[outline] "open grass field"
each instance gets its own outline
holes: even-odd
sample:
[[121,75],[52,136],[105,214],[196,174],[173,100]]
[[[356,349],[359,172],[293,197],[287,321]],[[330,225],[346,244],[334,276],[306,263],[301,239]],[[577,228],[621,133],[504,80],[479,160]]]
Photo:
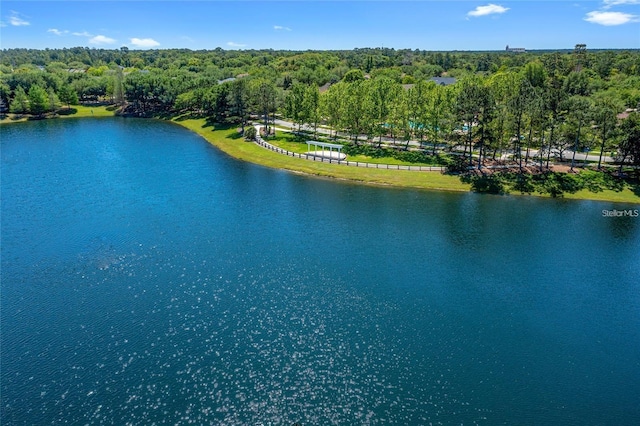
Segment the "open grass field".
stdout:
[[47,114],[41,118],[34,118],[28,115],[24,115],[8,114],[3,116],[0,120],[0,124],[22,122],[33,120],[44,119],[69,118],[98,117],[109,117],[115,115],[115,111],[112,107],[104,106],[90,106],[74,105],[70,108],[64,107],[58,110],[56,114]]
[[364,155],[358,154],[360,155],[350,155],[346,158],[350,161],[364,162],[376,164],[402,165],[413,166],[440,166],[436,164],[422,163],[418,162],[414,163],[410,162],[402,161],[392,157],[388,157],[376,158]]

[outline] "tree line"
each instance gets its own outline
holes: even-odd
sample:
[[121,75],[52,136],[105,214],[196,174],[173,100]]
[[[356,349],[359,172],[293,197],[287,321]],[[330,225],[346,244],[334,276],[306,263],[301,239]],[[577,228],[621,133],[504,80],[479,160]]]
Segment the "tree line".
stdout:
[[[561,155],[597,148],[601,158],[606,151],[614,151],[621,162],[639,163],[638,114],[632,110],[640,105],[640,51],[589,51],[577,45],[575,50],[518,54],[502,52],[434,52],[386,49],[355,49],[351,51],[307,52],[271,51],[225,51],[221,49],[193,52],[185,49],[138,51],[76,48],[39,50],[21,49],[3,50],[0,55],[0,106],[14,113],[39,115],[78,103],[111,102],[133,115],[186,114],[210,117],[215,121],[237,123],[244,127],[251,115],[260,116],[267,128],[278,113],[301,127],[306,124],[315,130],[321,124],[350,135],[355,146],[365,143],[379,147],[389,137],[399,149],[409,149],[409,141],[418,141],[423,150],[432,154],[453,149],[459,150],[469,165],[479,165],[510,152],[520,168],[529,163],[537,151],[537,162],[549,164],[552,152]],[[456,83],[444,87],[429,80],[435,76],[456,77]]]

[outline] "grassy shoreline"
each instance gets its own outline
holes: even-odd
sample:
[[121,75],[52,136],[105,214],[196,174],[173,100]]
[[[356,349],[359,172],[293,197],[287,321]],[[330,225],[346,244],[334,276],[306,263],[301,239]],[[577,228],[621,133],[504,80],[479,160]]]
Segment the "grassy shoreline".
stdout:
[[[361,168],[302,160],[280,154],[264,149],[253,143],[246,142],[238,136],[235,128],[224,130],[216,130],[203,119],[174,120],[172,121],[198,134],[210,143],[232,157],[268,167],[287,170],[292,172],[382,186],[389,186],[442,191],[465,192],[471,191],[471,185],[460,181],[459,176],[444,175],[437,172],[424,172]],[[567,199],[599,201],[632,204],[640,204],[640,197],[626,187],[620,193],[612,190],[604,190],[600,192],[592,192],[585,190],[563,194],[563,198]],[[513,192],[506,195],[543,197],[552,198],[546,194],[524,194]]]
[[18,116],[14,114],[9,114],[0,120],[0,125],[32,121],[36,121],[44,119],[64,119],[75,118],[98,117],[110,117],[115,116],[115,110],[111,109],[107,106],[89,106],[75,105],[70,108],[62,108],[55,114],[47,114],[40,118],[35,118],[26,115]]
[[237,135],[236,129],[216,130],[209,126],[204,119],[190,119],[186,120],[173,120],[173,121],[198,134],[227,154],[235,158],[272,168],[287,170],[292,172],[382,186],[392,186],[445,191],[468,192],[472,186],[462,182],[455,176],[444,175],[439,173],[413,172],[382,169],[349,167],[341,165],[309,161],[282,155],[265,149],[253,143],[245,141]]
[[[308,161],[282,155],[265,149],[253,143],[244,141],[237,133],[235,128],[215,129],[204,119],[185,119],[175,118],[170,121],[196,133],[228,155],[237,159],[272,168],[286,170],[290,172],[379,186],[388,186],[452,192],[471,192],[471,185],[462,182],[458,176],[445,175],[438,172],[423,172],[351,167],[340,165]],[[626,187],[623,191],[606,190],[599,192],[591,192],[587,190],[563,194],[564,199],[587,200],[632,204],[640,204],[640,197]],[[45,117],[46,119],[54,118],[111,117],[116,112],[104,106],[94,107],[74,106],[75,112],[67,115],[61,114]],[[16,119],[6,117],[0,120],[1,125],[28,121],[27,116]],[[513,192],[507,195],[550,197],[544,194],[522,194]]]

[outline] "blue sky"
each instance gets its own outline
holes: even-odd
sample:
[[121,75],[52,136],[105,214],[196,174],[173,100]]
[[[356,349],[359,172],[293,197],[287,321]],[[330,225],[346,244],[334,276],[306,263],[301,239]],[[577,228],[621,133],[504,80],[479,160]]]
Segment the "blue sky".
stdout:
[[82,46],[106,48],[128,47],[132,49],[159,48],[222,49],[348,49],[368,47],[386,47],[428,50],[502,50],[507,45],[532,49],[565,49],[584,42],[588,48],[640,48],[640,0],[560,1],[419,1],[253,1],[87,1],[22,1],[0,2],[0,48],[56,48]]

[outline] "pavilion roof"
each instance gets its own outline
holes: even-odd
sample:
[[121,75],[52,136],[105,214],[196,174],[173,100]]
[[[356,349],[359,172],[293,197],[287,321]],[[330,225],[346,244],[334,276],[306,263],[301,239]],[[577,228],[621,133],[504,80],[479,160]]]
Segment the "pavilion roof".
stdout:
[[339,149],[343,148],[343,145],[339,144],[335,144],[322,142],[310,140],[308,140],[307,143],[316,146],[327,148],[332,148]]

